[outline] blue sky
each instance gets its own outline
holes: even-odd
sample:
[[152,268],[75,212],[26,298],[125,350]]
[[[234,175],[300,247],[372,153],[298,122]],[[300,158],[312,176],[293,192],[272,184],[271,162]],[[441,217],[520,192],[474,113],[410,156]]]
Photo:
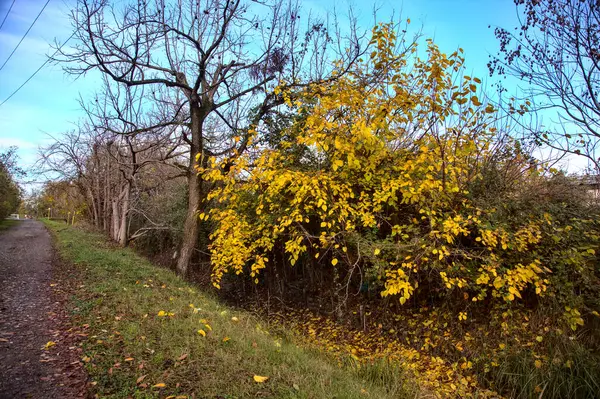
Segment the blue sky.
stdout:
[[[496,52],[498,45],[493,33],[494,26],[515,27],[516,15],[513,0],[406,0],[402,1],[386,0],[354,2],[327,0],[306,0],[302,2],[304,10],[321,14],[335,8],[344,13],[350,3],[357,10],[362,26],[369,29],[373,21],[371,11],[375,5],[378,9],[378,18],[383,21],[393,13],[411,19],[411,28],[416,30],[422,26],[425,36],[433,38],[443,51],[452,52],[459,47],[464,48],[469,74],[486,80],[488,75],[487,67],[488,55]],[[49,64],[15,95],[0,108],[0,148],[15,145],[20,146],[19,154],[25,166],[32,164],[35,160],[37,147],[46,140],[46,133],[57,134],[73,128],[73,124],[81,115],[78,102],[79,96],[89,97],[100,80],[94,73],[79,79],[64,75],[60,66]],[[0,104],[45,61],[46,55],[52,52],[50,45],[56,41],[63,42],[71,33],[71,26],[67,15],[75,0],[51,0],[31,31],[7,64],[0,72]],[[5,24],[0,31],[0,65],[5,61],[43,6],[46,0],[16,0]],[[7,12],[13,0],[0,0],[0,23]]]
[[[47,64],[43,69],[9,100],[0,107],[0,149],[13,145],[19,146],[19,154],[24,166],[30,166],[35,160],[38,146],[46,140],[46,133],[57,133],[69,130],[80,115],[78,100],[79,92],[83,95],[93,92],[95,80],[93,76],[88,79],[75,80],[71,77],[64,75],[60,66]],[[67,17],[72,1],[51,0],[27,36],[8,62],[0,72],[0,104],[43,64],[47,55],[52,53],[51,45],[56,41],[63,41],[72,34],[70,24]],[[0,32],[0,66],[6,60],[44,5],[45,1],[35,0],[16,0]],[[0,0],[0,23],[4,18],[13,0]]]

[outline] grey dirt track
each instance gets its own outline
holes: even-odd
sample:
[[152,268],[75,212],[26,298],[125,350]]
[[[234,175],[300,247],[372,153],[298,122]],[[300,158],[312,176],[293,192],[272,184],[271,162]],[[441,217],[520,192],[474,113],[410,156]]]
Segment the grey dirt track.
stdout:
[[66,397],[54,370],[52,351],[41,349],[46,343],[53,340],[53,333],[50,320],[54,306],[51,289],[53,250],[50,236],[41,222],[30,220],[24,220],[6,230],[0,232],[0,398],[62,398]]

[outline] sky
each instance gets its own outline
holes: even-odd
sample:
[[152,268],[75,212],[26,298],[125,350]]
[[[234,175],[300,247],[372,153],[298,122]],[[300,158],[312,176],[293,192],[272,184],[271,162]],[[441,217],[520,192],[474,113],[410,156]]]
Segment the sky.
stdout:
[[[422,29],[425,37],[434,39],[443,52],[451,53],[461,46],[465,52],[467,70],[470,75],[479,77],[487,84],[494,83],[488,76],[487,64],[490,54],[495,54],[499,46],[493,32],[495,26],[510,27],[516,26],[517,18],[513,0],[365,0],[361,1],[305,0],[301,2],[304,12],[323,14],[336,8],[342,14],[351,4],[355,9],[362,27],[369,30],[373,21],[372,10],[376,7],[378,19],[385,20],[393,15],[411,19],[411,29]],[[0,107],[0,151],[11,145],[17,145],[22,163],[26,168],[36,161],[38,146],[48,141],[48,134],[56,135],[74,128],[74,123],[83,116],[78,101],[80,97],[90,98],[100,81],[98,73],[93,73],[77,79],[64,73],[61,66],[48,63],[26,84]],[[0,71],[0,104],[4,101],[38,69],[54,51],[51,46],[64,41],[73,33],[68,15],[76,0],[50,0],[46,7],[19,47]],[[14,0],[0,0],[0,24],[6,15],[6,20],[0,31],[0,66],[4,63],[43,7],[47,0],[15,0],[11,10],[7,13]]]

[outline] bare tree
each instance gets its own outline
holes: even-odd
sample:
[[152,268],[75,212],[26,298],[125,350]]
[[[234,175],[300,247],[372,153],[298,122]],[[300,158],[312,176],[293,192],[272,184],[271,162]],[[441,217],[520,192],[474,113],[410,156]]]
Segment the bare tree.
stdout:
[[146,167],[160,163],[171,166],[171,173],[161,176],[167,180],[181,173],[177,169],[178,164],[170,162],[181,156],[188,146],[183,145],[178,131],[183,123],[181,107],[176,107],[174,114],[168,111],[172,109],[162,102],[164,113],[153,110],[155,94],[148,99],[143,86],[122,87],[105,78],[103,89],[89,105],[81,100],[81,105],[86,111],[90,125],[94,126],[94,132],[100,132],[104,142],[104,152],[108,157],[107,164],[110,170],[116,170],[116,175],[106,181],[105,189],[114,194],[105,196],[110,202],[110,229],[111,237],[125,247],[129,240],[129,216],[133,190],[138,184],[138,175]]
[[[327,45],[332,41],[324,24],[309,24],[305,34],[300,33],[300,17],[298,4],[289,1],[211,0],[147,0],[112,3],[108,0],[79,0],[72,15],[73,27],[79,42],[72,51],[62,52],[61,60],[69,62],[65,70],[74,74],[84,74],[91,70],[97,70],[126,87],[147,86],[163,91],[162,99],[171,98],[186,108],[187,124],[180,133],[189,146],[187,173],[189,190],[187,214],[177,268],[181,275],[187,274],[199,231],[199,214],[207,188],[197,168],[206,166],[209,157],[219,157],[227,166],[227,158],[236,156],[245,150],[256,127],[269,112],[283,103],[283,99],[272,91],[275,86],[281,84],[296,84],[321,77]],[[354,35],[350,35],[353,44],[344,47],[351,50],[340,55],[342,61],[350,65],[360,54],[359,39]],[[309,53],[311,62],[305,62]]]
[[[495,28],[495,34],[500,43],[500,52],[488,64],[491,74],[510,75],[520,79],[524,84],[524,95],[530,103],[530,110],[539,112],[549,109],[558,111],[558,127],[547,129],[531,126],[531,131],[535,140],[561,152],[585,156],[596,170],[600,170],[600,160],[597,147],[600,138],[600,3],[596,0],[514,0],[519,14],[519,25],[514,31],[501,28]],[[523,109],[515,109],[521,114]]]
[[143,88],[120,87],[106,79],[103,89],[89,103],[81,102],[88,119],[80,122],[76,130],[54,137],[50,145],[40,149],[40,168],[48,178],[76,185],[89,204],[89,215],[97,227],[104,229],[114,240],[125,246],[129,240],[130,205],[138,198],[132,197],[134,189],[139,186],[138,176],[144,169],[157,164],[168,166],[161,177],[166,180],[182,174],[178,166],[174,161],[186,151],[186,146],[182,146],[180,136],[177,132],[181,124],[177,115],[169,114],[168,122],[164,122],[161,112],[157,115],[144,106],[146,101]]

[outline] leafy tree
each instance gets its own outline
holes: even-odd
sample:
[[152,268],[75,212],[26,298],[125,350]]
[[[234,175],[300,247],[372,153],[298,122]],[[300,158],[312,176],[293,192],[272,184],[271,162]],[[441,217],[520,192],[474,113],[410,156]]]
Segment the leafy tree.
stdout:
[[[570,225],[539,209],[508,219],[499,208],[474,196],[493,159],[498,157],[495,107],[479,98],[478,79],[462,75],[464,60],[459,52],[446,56],[429,40],[425,59],[418,57],[416,43],[405,43],[388,24],[374,28],[369,55],[340,80],[309,86],[301,93],[282,92],[288,106],[308,115],[295,121],[278,148],[262,148],[239,158],[229,170],[223,168],[223,160],[211,157],[209,167],[201,170],[205,178],[219,183],[219,188],[209,195],[220,205],[200,217],[215,222],[211,246],[214,285],[218,287],[225,273],[248,273],[255,282],[276,263],[281,252],[287,265],[308,264],[313,269],[330,269],[337,311],[340,316],[351,287],[366,281],[385,297],[397,297],[401,305],[419,297],[435,299],[459,294],[471,303],[510,303],[530,295],[541,297],[549,290],[552,272],[566,271],[572,279],[581,280],[594,273],[595,251],[598,236],[592,230],[581,242],[575,242],[588,223]],[[503,161],[518,172],[512,180],[524,184],[536,181],[540,173],[514,142],[508,141]],[[312,155],[290,164],[287,149],[302,145]],[[564,242],[568,257],[556,258],[555,241]],[[572,301],[574,293],[561,284],[552,288],[562,292]],[[506,189],[503,199],[514,198],[515,191]],[[574,271],[571,261],[582,266]]]
[[15,180],[15,177],[24,173],[17,163],[18,159],[16,155],[16,147],[11,147],[4,152],[0,153],[0,219],[3,219],[18,209],[21,201],[21,191]]
[[[298,6],[295,2],[230,0],[139,1],[115,2],[104,0],[79,0],[73,16],[74,29],[79,42],[73,51],[63,52],[63,60],[72,62],[66,69],[73,74],[83,74],[91,70],[98,70],[119,84],[130,87],[141,86],[151,87],[157,107],[171,110],[174,116],[185,113],[185,125],[178,131],[189,147],[187,167],[188,189],[188,205],[177,269],[180,274],[186,274],[198,239],[199,225],[198,215],[209,189],[195,169],[196,162],[205,167],[210,156],[234,158],[245,151],[250,137],[249,132],[257,127],[266,115],[282,103],[272,90],[281,80],[293,85],[327,76],[325,59],[332,40],[326,27],[321,23],[309,24],[307,33],[300,32],[301,23]],[[346,64],[351,64],[360,52],[358,38],[351,35],[351,51],[344,54]]]

